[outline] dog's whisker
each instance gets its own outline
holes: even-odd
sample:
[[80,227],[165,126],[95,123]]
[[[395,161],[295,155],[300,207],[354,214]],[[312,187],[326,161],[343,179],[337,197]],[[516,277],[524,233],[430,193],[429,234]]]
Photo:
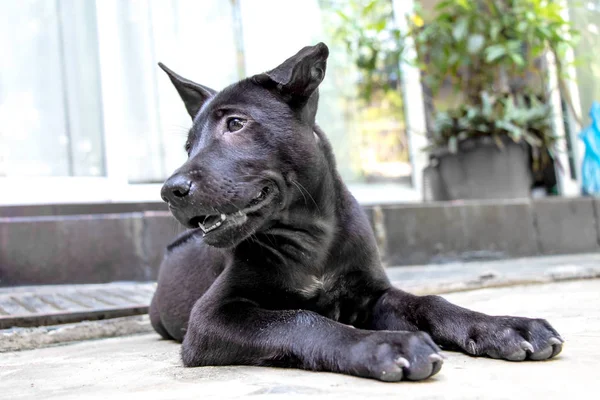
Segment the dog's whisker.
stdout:
[[300,183],[298,181],[292,180],[293,183],[298,187],[302,194],[302,190],[310,197],[318,212],[320,213],[321,211],[318,205],[313,197],[307,189]]
[[267,240],[270,240],[268,241],[272,244],[270,245],[276,246],[276,243],[273,242],[271,238],[271,236],[274,236],[272,235],[266,234],[265,236]]
[[170,136],[172,135],[182,137],[187,137],[189,134],[190,127],[181,125],[174,124],[172,125],[166,126],[162,129],[166,134],[166,135]]
[[306,197],[303,192],[298,183],[297,183],[293,180],[291,180],[291,183],[295,185],[298,189],[300,193],[304,199],[305,206],[308,207],[308,202]]
[[269,251],[278,258],[279,258],[282,263],[285,263],[286,258],[285,257],[279,250],[277,250],[275,246],[272,246],[268,245],[262,241],[256,236],[255,237],[256,242],[260,244],[261,246],[262,247]]

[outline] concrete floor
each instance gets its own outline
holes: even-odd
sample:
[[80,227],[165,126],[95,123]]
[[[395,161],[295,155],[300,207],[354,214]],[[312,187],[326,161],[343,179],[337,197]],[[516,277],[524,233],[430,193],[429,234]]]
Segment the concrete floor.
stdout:
[[418,383],[385,383],[329,373],[317,373],[295,370],[246,367],[214,367],[187,369],[181,367],[178,356],[179,345],[161,340],[154,334],[81,342],[58,347],[0,354],[0,399],[120,399],[201,399],[250,397],[255,398],[360,398],[461,399],[559,399],[579,397],[596,398],[600,389],[598,370],[600,355],[600,279],[537,285],[487,289],[443,295],[448,299],[460,305],[493,314],[509,314],[547,318],[557,329],[566,341],[562,354],[552,361],[516,363],[469,357],[450,352],[441,372],[430,380]]

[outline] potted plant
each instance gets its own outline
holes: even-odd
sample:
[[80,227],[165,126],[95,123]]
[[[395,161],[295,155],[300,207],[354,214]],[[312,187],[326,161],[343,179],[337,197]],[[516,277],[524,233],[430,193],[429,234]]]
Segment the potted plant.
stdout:
[[541,172],[551,164],[550,149],[554,148],[555,139],[551,132],[551,107],[538,100],[536,97],[517,94],[492,95],[487,92],[481,92],[480,102],[475,105],[466,102],[454,108],[436,113],[431,139],[432,144],[429,149],[430,165],[424,172],[426,200],[486,199],[503,198],[521,198],[529,196],[535,172]]
[[[409,18],[409,31],[399,34],[393,24],[393,19],[374,27],[363,27],[355,22],[352,29],[359,34],[345,36],[348,48],[358,53],[357,61],[363,60],[368,52],[358,39],[378,37],[387,30],[401,42],[409,36],[413,39],[417,52],[416,62],[422,71],[422,83],[426,93],[431,95],[433,106],[427,132],[431,145],[428,149],[432,163],[425,171],[425,177],[436,182],[430,198],[434,200],[447,200],[477,198],[512,198],[529,196],[534,174],[541,174],[552,162],[556,139],[553,135],[551,109],[547,104],[545,54],[551,51],[560,62],[565,50],[571,45],[575,32],[561,14],[563,10],[559,4],[546,0],[443,0],[436,5],[433,15],[428,18],[419,12]],[[440,90],[452,87],[455,94],[451,104],[443,105],[438,96]],[[370,54],[389,60],[384,48],[380,47]],[[369,72],[367,67],[377,62],[358,65],[368,79]],[[359,2],[367,9],[372,3]],[[402,53],[401,47],[391,51]],[[346,15],[347,20],[357,20]]]

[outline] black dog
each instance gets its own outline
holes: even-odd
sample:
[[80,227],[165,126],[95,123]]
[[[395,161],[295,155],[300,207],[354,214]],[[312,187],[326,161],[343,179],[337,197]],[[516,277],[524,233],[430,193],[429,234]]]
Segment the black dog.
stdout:
[[415,296],[392,287],[381,265],[372,230],[366,216],[338,175],[331,146],[315,122],[319,86],[325,75],[328,48],[322,43],[303,49],[271,71],[245,79],[218,92],[180,77],[163,65],[194,121],[185,146],[189,158],[164,184],[161,195],[178,221],[191,229],[168,247],[150,312],[153,328],[165,338],[181,341],[184,366],[229,365],[236,364],[288,367],[337,372],[389,381],[425,379],[437,373],[443,364],[440,348],[508,360],[542,360],[556,356],[562,349],[562,338],[545,320],[503,316],[490,316],[455,306],[437,296]]

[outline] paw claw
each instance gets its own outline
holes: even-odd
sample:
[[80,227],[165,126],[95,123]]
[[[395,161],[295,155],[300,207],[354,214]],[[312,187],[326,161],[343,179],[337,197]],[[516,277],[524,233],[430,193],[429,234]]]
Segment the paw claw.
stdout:
[[552,345],[559,345],[565,342],[564,341],[562,338],[558,337],[553,337],[549,339],[549,343]]
[[552,353],[549,358],[552,358],[559,354],[562,350],[563,345],[564,341],[562,338],[558,338],[560,342],[558,343],[557,344],[555,340],[552,339],[558,339],[556,338],[551,338],[550,340],[551,346],[553,350]]
[[525,340],[520,342],[520,349],[510,354],[505,355],[501,357],[507,360],[512,361],[522,361],[526,359],[530,355],[534,354],[534,349],[533,345],[529,342]]
[[437,354],[433,354],[429,356],[429,360],[432,361],[432,370],[430,376],[436,375],[441,369],[443,364],[443,359],[441,355]]
[[477,346],[474,340],[470,339],[467,343],[467,349],[468,353],[472,355],[476,355],[477,353]]
[[402,357],[400,357],[396,359],[396,364],[401,367],[405,368],[409,368],[410,367],[410,363],[409,362],[406,358]]
[[527,341],[522,341],[521,344],[521,348],[526,351],[530,353],[532,353],[534,352],[534,348],[532,344]]
[[548,340],[549,345],[545,348],[535,353],[531,354],[529,358],[535,361],[546,360],[554,357],[559,354],[562,350],[562,346],[563,342],[560,338],[553,337]]

